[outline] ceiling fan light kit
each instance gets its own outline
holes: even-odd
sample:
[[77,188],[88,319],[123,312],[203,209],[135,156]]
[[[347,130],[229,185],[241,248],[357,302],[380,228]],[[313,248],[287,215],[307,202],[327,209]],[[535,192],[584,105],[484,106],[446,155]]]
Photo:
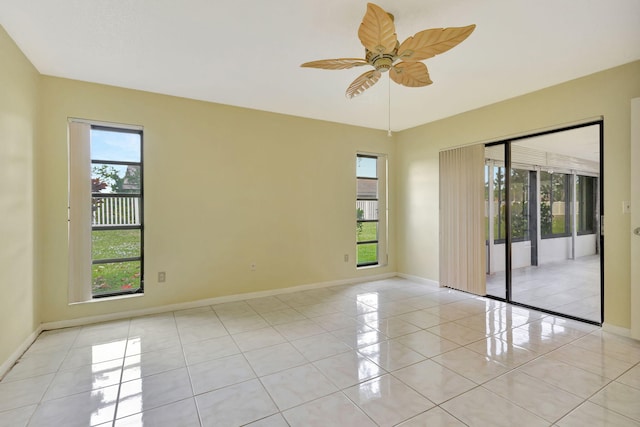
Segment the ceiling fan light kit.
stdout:
[[369,65],[374,68],[366,72],[358,77],[350,84],[345,93],[348,99],[359,95],[372,86],[381,78],[382,73],[388,71],[391,79],[398,84],[408,87],[423,87],[432,83],[426,65],[422,61],[449,50],[465,40],[475,30],[475,25],[459,27],[427,29],[407,38],[404,42],[399,43],[396,34],[393,15],[389,14],[380,7],[372,3],[368,3],[366,12],[358,31],[358,36],[365,49],[365,58],[343,58],[313,61],[302,64],[301,67],[307,67],[333,70],[353,68],[359,66]]

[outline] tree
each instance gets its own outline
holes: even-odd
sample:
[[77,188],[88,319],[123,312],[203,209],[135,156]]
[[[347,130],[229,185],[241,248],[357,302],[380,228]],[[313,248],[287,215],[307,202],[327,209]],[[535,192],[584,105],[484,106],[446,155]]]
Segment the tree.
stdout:
[[[358,220],[362,220],[364,217],[364,210],[360,208],[357,208],[356,210],[357,218]],[[362,231],[363,227],[362,223],[361,222],[357,222],[357,231],[358,237]]]
[[139,191],[140,185],[140,169],[135,166],[128,166],[123,176],[121,176],[118,170],[113,166],[103,164],[98,166],[93,166],[92,171],[92,176],[97,176],[100,181],[106,183],[112,193],[135,193]]
[[[104,182],[97,178],[91,178],[92,189],[92,193],[98,193],[105,189],[108,185]],[[92,198],[92,212],[94,212],[100,207],[103,202],[103,198]]]
[[[554,217],[552,208],[554,203],[565,202],[568,183],[568,175],[560,173],[553,173],[541,171],[541,183],[540,196],[541,200],[540,207],[541,231],[541,235],[550,235],[554,233],[563,232],[564,226],[557,227],[555,231],[553,225],[554,221]],[[558,217],[562,218],[564,215]]]
[[529,233],[529,208],[528,204],[529,194],[529,171],[522,169],[512,169],[510,182],[511,192],[511,223],[512,237],[517,238],[527,238]]

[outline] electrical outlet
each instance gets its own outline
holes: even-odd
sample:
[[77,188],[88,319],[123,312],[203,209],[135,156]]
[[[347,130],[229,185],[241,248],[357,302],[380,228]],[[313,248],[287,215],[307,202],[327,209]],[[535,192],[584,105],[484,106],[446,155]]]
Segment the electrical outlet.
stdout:
[[158,283],[162,283],[166,282],[166,272],[158,272]]
[[344,256],[344,262],[348,262],[349,260],[349,256],[350,255],[346,254]]
[[255,263],[251,263],[250,266],[250,270],[252,271],[256,271],[257,267],[257,264]]

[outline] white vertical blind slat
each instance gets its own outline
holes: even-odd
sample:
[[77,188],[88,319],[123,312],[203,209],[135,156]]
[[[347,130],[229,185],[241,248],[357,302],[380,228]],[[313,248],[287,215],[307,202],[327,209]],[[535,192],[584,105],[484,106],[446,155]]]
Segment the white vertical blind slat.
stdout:
[[68,231],[68,251],[69,259],[68,266],[69,288],[68,295],[70,303],[91,300],[91,224],[92,220],[91,203],[91,175],[90,152],[90,125],[85,123],[69,122],[68,133],[69,186],[68,191],[69,212]]

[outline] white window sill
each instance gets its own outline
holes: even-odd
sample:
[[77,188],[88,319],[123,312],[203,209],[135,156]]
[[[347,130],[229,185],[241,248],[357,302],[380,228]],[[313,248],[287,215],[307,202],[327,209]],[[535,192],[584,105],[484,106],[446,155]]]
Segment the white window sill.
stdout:
[[144,293],[136,293],[134,294],[120,295],[108,297],[98,298],[94,298],[90,300],[86,301],[75,302],[69,303],[70,306],[74,305],[85,304],[90,304],[109,301],[119,300],[124,299],[144,297]]
[[379,268],[384,267],[387,265],[385,264],[377,264],[375,265],[371,265],[356,267],[357,270],[362,270]]

